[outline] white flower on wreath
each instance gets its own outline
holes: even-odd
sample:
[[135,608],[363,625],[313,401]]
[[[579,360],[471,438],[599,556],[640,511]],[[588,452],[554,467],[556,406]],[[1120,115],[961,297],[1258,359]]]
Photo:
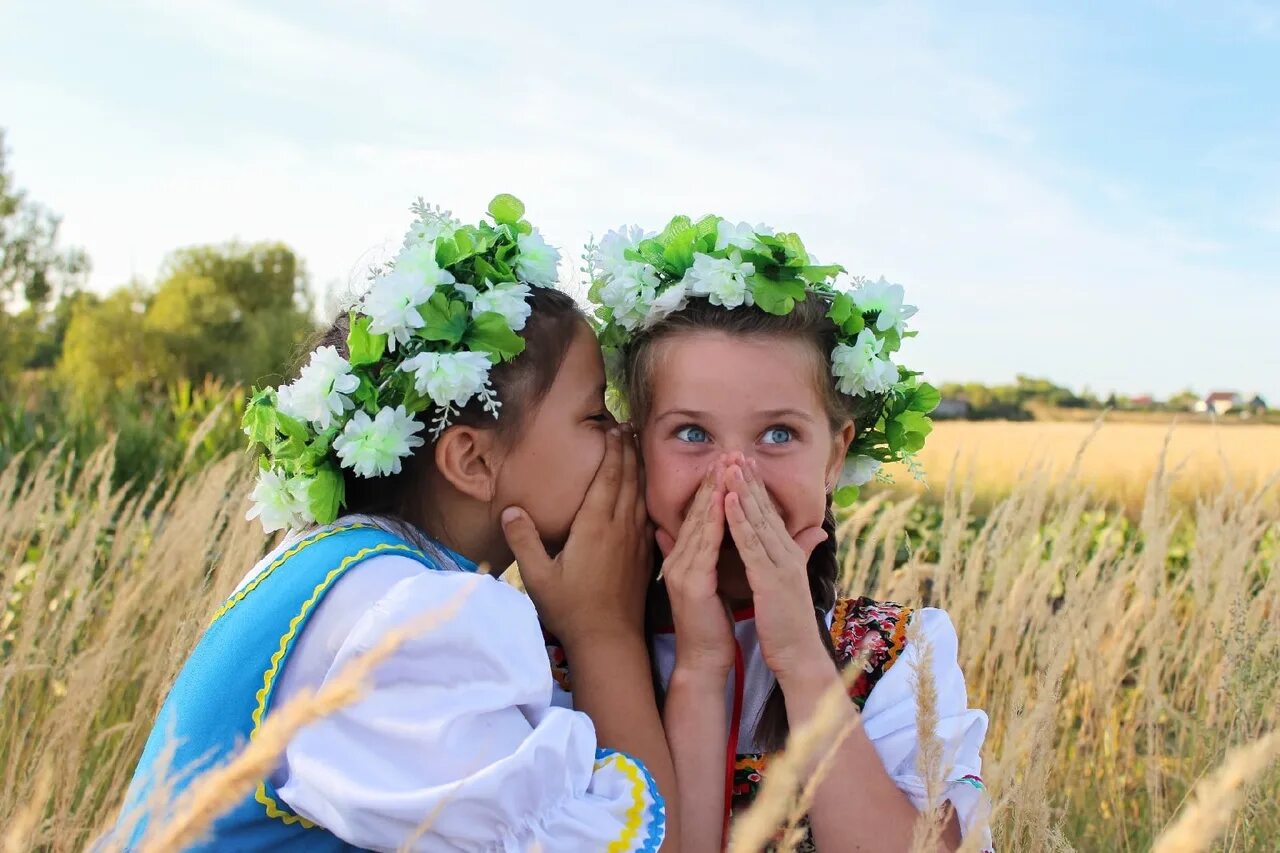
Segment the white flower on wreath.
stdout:
[[393,267],[396,271],[417,275],[428,285],[433,287],[438,284],[453,283],[454,277],[450,272],[439,267],[436,258],[436,248],[434,240],[425,240],[420,242],[404,246],[398,254],[393,263]]
[[402,466],[401,460],[426,442],[416,434],[426,426],[416,421],[401,404],[395,408],[383,407],[373,419],[363,410],[357,411],[332,444],[342,466],[353,470],[357,476],[368,478],[400,473]]
[[259,519],[266,534],[282,529],[298,529],[313,521],[309,512],[308,491],[313,479],[301,477],[290,478],[282,473],[269,469],[261,469],[255,486],[249,496],[254,505],[245,515],[246,520]]
[[600,303],[613,311],[613,320],[626,330],[632,330],[640,326],[648,316],[659,282],[656,272],[651,265],[639,262],[625,261],[615,268],[607,283],[599,290]]
[[322,346],[312,352],[308,363],[294,382],[278,388],[276,405],[284,413],[299,420],[313,424],[317,430],[328,430],[334,418],[355,407],[348,395],[354,392],[359,384],[358,378],[351,373],[351,364],[332,346]]
[[625,256],[626,250],[634,248],[638,243],[653,235],[638,226],[622,226],[605,234],[596,246],[590,262],[595,273],[601,275],[614,275],[616,270],[624,264],[631,263]]
[[516,273],[521,280],[537,286],[550,287],[556,282],[560,254],[558,250],[546,243],[537,229],[533,229],[530,234],[519,234],[517,238],[518,255],[515,264]]
[[659,293],[652,302],[642,324],[646,328],[652,327],[663,320],[669,315],[685,308],[688,302],[687,286],[683,280],[671,285]]
[[754,249],[759,243],[756,234],[758,227],[753,226],[746,222],[731,223],[721,218],[717,224],[717,236],[714,251],[722,251],[731,246],[742,249]]
[[839,488],[849,486],[860,486],[871,481],[883,465],[880,461],[865,455],[856,455],[845,459],[838,483]]
[[880,356],[884,341],[876,337],[872,331],[864,328],[852,345],[838,344],[832,352],[832,373],[838,380],[838,387],[841,393],[852,396],[884,393],[891,389],[899,376],[897,367],[889,360]]
[[511,329],[517,332],[523,330],[532,310],[527,301],[532,292],[529,285],[520,282],[492,284],[486,281],[484,290],[478,289],[471,285],[460,283],[455,284],[455,288],[471,303],[473,317],[488,312],[496,313],[504,317]]
[[748,286],[747,278],[755,273],[754,264],[742,261],[736,252],[728,258],[715,258],[702,253],[695,253],[692,266],[683,279],[689,295],[706,296],[712,304],[732,309],[744,305],[754,305],[754,298]]
[[492,363],[485,353],[471,351],[461,351],[448,353],[424,352],[402,362],[398,369],[413,374],[415,389],[440,407],[463,406],[485,389]]
[[388,334],[388,346],[391,351],[395,351],[397,344],[406,344],[415,329],[422,327],[425,323],[418,309],[430,299],[437,287],[437,280],[398,266],[394,269],[375,279],[360,308],[360,312],[371,318],[369,330],[372,334]]
[[905,322],[918,312],[917,306],[903,304],[905,292],[901,285],[889,283],[882,276],[878,281],[868,282],[850,294],[858,311],[862,313],[879,312],[874,327],[882,332],[894,329],[900,336],[905,328]]

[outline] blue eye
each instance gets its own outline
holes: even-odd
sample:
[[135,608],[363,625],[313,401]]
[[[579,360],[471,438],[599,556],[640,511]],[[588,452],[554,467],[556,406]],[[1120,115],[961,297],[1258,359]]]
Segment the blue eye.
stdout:
[[681,441],[692,443],[705,443],[708,439],[708,435],[704,429],[695,425],[690,425],[679,428],[676,433],[676,438]]
[[764,444],[784,444],[792,441],[792,433],[788,428],[780,426],[774,426],[765,431],[762,437]]

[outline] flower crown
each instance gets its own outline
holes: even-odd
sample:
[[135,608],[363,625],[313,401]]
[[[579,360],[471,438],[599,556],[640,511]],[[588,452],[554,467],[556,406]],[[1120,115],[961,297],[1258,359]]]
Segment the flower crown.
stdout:
[[617,352],[636,336],[686,306],[690,298],[703,298],[728,310],[750,305],[770,314],[785,315],[811,294],[827,302],[827,315],[836,326],[838,342],[829,357],[839,392],[859,400],[866,418],[850,447],[834,497],[837,504],[848,505],[858,498],[859,487],[878,475],[884,462],[903,462],[917,478],[923,475],[913,455],[922,448],[933,423],[928,416],[940,401],[938,391],[918,379],[919,374],[892,363],[903,340],[917,334],[906,330],[906,322],[918,309],[903,303],[903,287],[884,281],[853,280],[853,287],[838,286],[835,279],[846,270],[840,265],[822,265],[806,251],[799,236],[708,215],[696,222],[685,216],[674,217],[660,234],[648,234],[634,226],[612,231],[587,247],[587,272],[591,277],[590,299],[597,307],[597,330],[603,348]]
[[295,381],[277,388],[254,389],[243,419],[243,429],[260,453],[258,480],[250,496],[254,504],[246,518],[259,518],[266,532],[333,522],[344,502],[343,467],[366,479],[400,473],[402,460],[427,442],[417,434],[428,427],[416,417],[432,409],[428,434],[433,442],[469,402],[476,400],[497,419],[501,405],[488,376],[492,365],[515,358],[526,347],[520,333],[530,315],[530,286],[549,287],[555,284],[560,256],[524,218],[524,204],[505,193],[494,198],[487,207],[494,224],[463,225],[448,212],[417,202],[410,208],[416,216],[395,259],[384,269],[374,269],[370,289],[349,313],[348,359],[332,346],[317,347]]

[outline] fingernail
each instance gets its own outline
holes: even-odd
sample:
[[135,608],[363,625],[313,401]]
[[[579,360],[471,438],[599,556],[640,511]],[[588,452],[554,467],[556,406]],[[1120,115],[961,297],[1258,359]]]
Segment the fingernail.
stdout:
[[621,428],[617,426],[614,426],[609,429],[609,434],[613,436],[617,437],[621,435]]
[[521,510],[515,507],[508,507],[501,512],[501,521],[504,526],[517,520],[521,515]]

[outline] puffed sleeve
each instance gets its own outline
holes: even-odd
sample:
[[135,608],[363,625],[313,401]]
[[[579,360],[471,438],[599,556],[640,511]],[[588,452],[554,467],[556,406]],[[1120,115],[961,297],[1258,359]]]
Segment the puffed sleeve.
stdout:
[[597,749],[594,728],[585,714],[550,706],[552,681],[535,610],[524,594],[488,576],[428,570],[398,582],[357,621],[340,647],[327,677],[335,676],[349,659],[373,647],[387,631],[449,601],[464,586],[472,587],[453,619],[407,643],[374,671],[374,684],[362,700],[302,730],[286,750],[289,776],[277,792],[295,811],[349,843],[374,850],[459,850],[625,851],[657,850],[664,835],[665,807],[651,776],[639,761],[619,752]]
[[[982,710],[969,709],[964,678],[957,659],[957,635],[948,615],[940,609],[924,608],[912,617],[921,621],[922,636],[932,650],[931,673],[937,689],[937,735],[943,745],[942,763],[946,781],[943,798],[953,804],[964,834],[983,822],[987,801],[981,777],[981,749],[987,728],[987,716]],[[900,659],[888,669],[871,691],[863,709],[862,724],[892,779],[919,809],[925,805],[926,789],[916,765],[919,743],[915,686],[920,660],[920,647],[908,641]],[[984,824],[983,850],[991,848],[990,836]]]

